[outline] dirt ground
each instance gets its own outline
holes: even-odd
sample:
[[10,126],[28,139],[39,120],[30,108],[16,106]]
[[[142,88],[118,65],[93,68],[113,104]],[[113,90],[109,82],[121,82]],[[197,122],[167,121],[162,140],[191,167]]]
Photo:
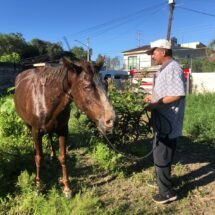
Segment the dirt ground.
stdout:
[[175,157],[175,162],[172,169],[173,181],[177,194],[178,192],[179,200],[167,205],[158,205],[152,202],[151,196],[157,192],[157,189],[148,186],[147,181],[153,177],[153,162],[149,159],[144,160],[140,163],[132,162],[128,165],[126,173],[124,172],[119,172],[115,174],[105,171],[97,165],[90,154],[86,153],[85,148],[81,148],[72,150],[73,155],[80,157],[73,176],[74,186],[77,192],[83,186],[94,190],[101,201],[108,214],[196,214],[206,214],[210,215],[215,214],[215,148],[203,143],[195,143],[185,137],[180,140]]

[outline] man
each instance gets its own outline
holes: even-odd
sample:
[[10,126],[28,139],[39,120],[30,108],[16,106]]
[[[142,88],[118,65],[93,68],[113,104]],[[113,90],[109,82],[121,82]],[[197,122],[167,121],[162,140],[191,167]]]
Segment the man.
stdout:
[[145,96],[144,101],[149,103],[147,109],[152,112],[152,122],[154,131],[153,148],[153,158],[155,167],[156,179],[159,190],[159,193],[153,197],[153,201],[157,203],[162,203],[162,204],[176,200],[177,196],[172,187],[171,176],[171,167],[178,137],[182,134],[183,121],[185,105],[185,81],[183,71],[177,62],[172,57],[171,42],[164,39],[160,39],[151,43],[151,49],[147,51],[147,54],[152,55],[153,62],[157,65],[161,65],[161,69],[157,72],[152,95]]

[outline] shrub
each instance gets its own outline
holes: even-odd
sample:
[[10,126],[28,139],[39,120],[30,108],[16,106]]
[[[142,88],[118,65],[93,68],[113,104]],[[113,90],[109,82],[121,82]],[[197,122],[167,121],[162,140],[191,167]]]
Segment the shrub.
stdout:
[[15,108],[14,102],[11,94],[1,98],[0,101],[0,136],[4,137],[11,136],[17,136],[21,134],[23,135],[27,135],[28,131],[26,127],[19,116],[17,114]]

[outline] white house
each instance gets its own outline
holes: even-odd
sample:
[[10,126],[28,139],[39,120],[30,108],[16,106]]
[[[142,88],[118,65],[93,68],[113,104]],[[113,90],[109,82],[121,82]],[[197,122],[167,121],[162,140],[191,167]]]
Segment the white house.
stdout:
[[[130,71],[131,69],[144,70],[144,68],[153,66],[153,62],[151,56],[146,54],[145,52],[149,49],[150,49],[150,45],[145,45],[140,47],[128,50],[122,52],[123,56],[124,64],[124,70]],[[193,58],[207,56],[207,47],[203,44],[200,42],[196,42],[188,43],[178,44],[176,38],[172,38],[172,47],[174,57],[183,58]]]

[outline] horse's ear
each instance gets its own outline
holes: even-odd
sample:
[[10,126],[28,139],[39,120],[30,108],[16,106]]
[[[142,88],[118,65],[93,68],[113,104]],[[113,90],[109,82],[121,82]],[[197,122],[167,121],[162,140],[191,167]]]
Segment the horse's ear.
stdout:
[[72,62],[71,60],[66,57],[63,57],[61,60],[61,61],[64,66],[65,67],[77,73],[78,74],[80,74],[82,70],[79,64],[77,63]]
[[70,59],[64,56],[64,57],[60,59],[60,64],[63,64],[65,66],[69,66],[72,62]]
[[95,73],[97,73],[101,70],[103,66],[105,61],[105,57],[103,56],[104,57],[100,57],[97,61],[95,65],[94,64]]

